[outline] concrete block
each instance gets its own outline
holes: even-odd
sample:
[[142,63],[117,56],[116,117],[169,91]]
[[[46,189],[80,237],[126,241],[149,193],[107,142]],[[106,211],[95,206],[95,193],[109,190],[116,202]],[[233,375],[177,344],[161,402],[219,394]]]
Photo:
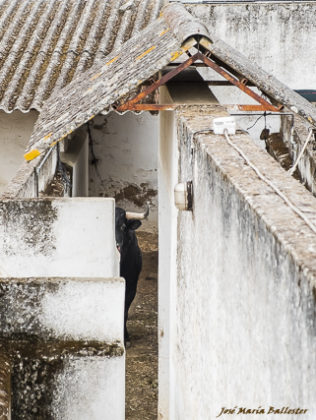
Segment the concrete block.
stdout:
[[115,232],[114,227],[115,205],[113,199],[99,198],[65,198],[63,199],[26,199],[6,200],[0,201],[0,277],[68,277],[114,277],[119,275],[119,257],[115,244]]
[[86,359],[78,358],[67,360],[62,371],[56,378],[57,392],[53,397],[52,405],[53,419],[58,420],[120,420],[125,418],[125,384],[124,380],[125,370],[125,361],[124,357],[109,358],[101,357],[90,357]]
[[123,420],[125,392],[124,380],[125,360],[123,341],[123,324],[125,289],[124,279],[119,278],[119,255],[116,249],[114,225],[115,205],[113,199],[78,198],[74,199],[27,199],[5,200],[0,202],[0,400],[1,419],[15,418],[24,419],[42,418],[49,419],[64,419]]
[[20,344],[11,352],[12,366],[11,388],[12,386],[11,412],[12,418],[19,419],[90,420],[124,420],[125,392],[124,380],[125,366],[124,349],[114,349],[99,343],[91,344],[85,348],[77,343],[72,343],[67,346],[63,344],[53,343],[42,345],[35,341],[33,346]]
[[0,279],[0,338],[7,339],[20,339],[27,340],[34,337],[43,341],[59,340],[66,341],[97,341],[107,343],[123,343],[123,321],[125,290],[125,281],[120,278],[101,279],[63,278],[46,278],[42,279],[28,278],[20,279]]

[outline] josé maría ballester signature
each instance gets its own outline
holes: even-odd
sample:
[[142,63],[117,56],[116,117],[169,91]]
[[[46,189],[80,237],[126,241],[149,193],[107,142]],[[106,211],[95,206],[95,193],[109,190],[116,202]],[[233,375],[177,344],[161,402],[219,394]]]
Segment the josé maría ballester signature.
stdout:
[[291,414],[298,415],[307,414],[308,409],[297,408],[293,408],[287,407],[277,408],[273,406],[269,406],[268,408],[264,408],[260,406],[254,409],[255,408],[240,407],[236,406],[233,408],[222,407],[221,410],[217,416],[217,418],[223,415],[229,415],[252,414],[286,414],[290,415]]

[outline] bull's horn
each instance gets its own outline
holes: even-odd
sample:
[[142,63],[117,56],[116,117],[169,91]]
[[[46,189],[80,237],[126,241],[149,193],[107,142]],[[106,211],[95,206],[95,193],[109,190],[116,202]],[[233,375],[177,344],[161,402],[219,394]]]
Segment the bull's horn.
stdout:
[[145,212],[141,213],[135,212],[126,212],[126,219],[130,220],[131,219],[142,220],[147,218],[149,214],[149,202],[146,203],[146,208]]

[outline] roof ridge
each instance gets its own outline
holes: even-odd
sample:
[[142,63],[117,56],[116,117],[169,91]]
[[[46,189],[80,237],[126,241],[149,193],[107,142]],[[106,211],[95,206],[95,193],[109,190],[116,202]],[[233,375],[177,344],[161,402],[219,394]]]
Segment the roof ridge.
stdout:
[[205,37],[211,40],[209,32],[205,24],[188,12],[185,7],[181,4],[176,3],[172,3],[163,7],[161,14],[166,21],[168,25],[174,33],[178,40],[183,43],[191,37]]

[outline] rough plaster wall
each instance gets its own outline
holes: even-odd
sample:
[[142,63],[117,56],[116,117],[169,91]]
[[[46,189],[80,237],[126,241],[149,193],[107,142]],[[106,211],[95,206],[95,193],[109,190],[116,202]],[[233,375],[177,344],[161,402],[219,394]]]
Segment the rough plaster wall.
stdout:
[[27,114],[16,111],[11,114],[7,114],[2,111],[0,113],[0,148],[1,152],[0,157],[0,194],[4,191],[8,183],[16,173],[18,169],[23,163],[25,150],[32,133],[35,122],[38,116],[38,112],[32,111]]
[[[114,219],[114,200],[102,198],[74,198],[70,199],[22,200],[1,200],[0,205],[0,326],[0,355],[10,359],[12,395],[12,418],[27,419],[35,418],[56,419],[107,419],[124,420],[124,381],[125,360],[123,342],[123,327],[125,284],[124,280],[116,277],[119,271],[119,256],[115,246]],[[4,380],[6,372],[1,364],[0,371]]]
[[104,420],[124,420],[124,382],[125,360],[123,347],[119,347],[112,353],[108,353],[109,347],[100,342],[52,342],[42,344],[33,337],[33,341],[24,343],[16,348],[11,357],[13,368],[11,380],[12,386],[12,419],[38,419],[53,420],[60,419],[75,420],[79,419]]
[[112,113],[106,116],[97,116],[92,122],[92,136],[94,144],[94,150],[97,160],[97,168],[90,164],[90,196],[107,196],[116,198],[116,204],[126,209],[139,211],[143,210],[148,199],[152,207],[148,221],[143,223],[142,229],[156,227],[157,223],[157,159],[159,119],[147,112],[138,115],[129,112],[123,115]]
[[263,4],[192,5],[187,8],[195,15],[206,23],[211,32],[228,43],[286,84],[295,89],[313,88],[316,84],[316,75],[314,70],[316,66],[316,56],[312,52],[316,42],[316,27],[314,19],[316,2],[302,3],[298,2],[283,4],[271,2]]
[[51,278],[39,279],[33,278],[11,279],[0,279],[0,289],[1,293],[0,306],[0,316],[1,326],[0,337],[8,339],[19,336],[25,338],[35,336],[46,342],[51,340],[64,341],[97,341],[107,343],[123,342],[123,307],[125,288],[124,280],[117,278],[109,279],[101,278],[97,279],[93,278],[86,279],[74,278]]
[[0,201],[0,252],[1,256],[0,269],[0,277],[35,277],[39,278],[51,276],[74,277],[116,277],[119,273],[119,255],[115,245],[114,218],[114,200],[102,198],[77,198],[67,199],[61,199]]
[[[119,358],[106,358],[90,357],[86,359],[79,358],[66,361],[64,371],[58,375],[56,379],[58,390],[54,396],[52,406],[54,416],[54,420],[102,420],[100,419],[111,420],[115,419],[120,420],[125,419],[125,400],[124,396],[125,382],[125,361],[123,357]],[[105,390],[111,390],[112,398],[105,398],[104,395]]]
[[[192,145],[190,132],[182,121],[179,128],[181,138],[180,179],[194,179],[194,211],[178,213],[178,239],[176,315],[177,338],[171,345],[171,355],[175,368],[175,419],[193,418],[197,420],[213,420],[223,408],[245,407],[255,409],[261,407],[267,410],[272,406],[310,409],[302,418],[316,419],[315,378],[316,367],[315,270],[316,237],[267,186],[261,183],[239,155],[226,144],[223,138],[205,140],[201,137]],[[298,183],[289,177],[262,151],[258,152],[249,140],[246,144],[247,152],[262,170],[272,178],[301,209],[308,209],[309,218],[315,220],[316,202]],[[281,416],[269,414],[269,418],[276,420]],[[240,137],[238,144],[246,148]],[[242,419],[255,417],[238,415]],[[291,420],[297,415],[286,415]],[[196,129],[204,127],[198,122]]]

